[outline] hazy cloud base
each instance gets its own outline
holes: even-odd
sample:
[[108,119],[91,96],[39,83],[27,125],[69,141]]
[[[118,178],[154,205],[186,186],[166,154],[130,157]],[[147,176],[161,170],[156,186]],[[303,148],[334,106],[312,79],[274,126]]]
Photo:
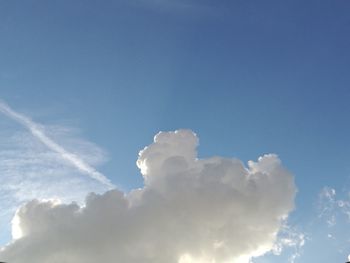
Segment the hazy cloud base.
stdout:
[[240,160],[217,157],[202,159],[197,159],[198,137],[190,131],[181,130],[173,132],[162,132],[156,135],[153,143],[140,152],[137,163],[145,180],[145,187],[126,194],[118,190],[111,190],[102,195],[89,194],[83,207],[76,204],[61,204],[51,201],[32,201],[23,206],[17,213],[12,227],[17,237],[0,252],[0,259],[15,263],[48,263],[61,262],[70,263],[115,262],[138,263],[185,263],[198,262],[203,263],[248,262],[251,257],[261,255],[274,249],[279,242],[278,235],[289,213],[293,209],[296,190],[293,178],[284,168],[276,155],[265,155],[256,162],[250,161],[246,168]]

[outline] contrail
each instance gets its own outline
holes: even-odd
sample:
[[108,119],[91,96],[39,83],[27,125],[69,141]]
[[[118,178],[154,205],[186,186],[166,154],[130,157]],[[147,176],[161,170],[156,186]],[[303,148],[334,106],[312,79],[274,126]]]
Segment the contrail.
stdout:
[[83,173],[100,182],[110,187],[110,188],[114,188],[114,186],[106,176],[99,172],[93,167],[74,154],[70,152],[65,149],[60,145],[47,136],[42,128],[38,124],[34,122],[29,118],[17,112],[10,108],[7,104],[0,100],[0,112],[1,112],[22,125],[29,130],[34,137],[35,137],[45,145],[51,150],[59,154],[61,157]]

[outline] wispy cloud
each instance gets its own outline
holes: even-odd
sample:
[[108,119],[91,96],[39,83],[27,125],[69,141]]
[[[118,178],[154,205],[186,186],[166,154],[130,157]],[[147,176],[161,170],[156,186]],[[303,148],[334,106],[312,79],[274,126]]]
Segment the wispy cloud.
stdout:
[[5,103],[0,101],[0,112],[1,112],[22,125],[30,131],[33,136],[34,136],[47,147],[51,150],[59,154],[60,157],[68,162],[83,173],[100,182],[106,185],[111,188],[114,188],[109,179],[90,165],[76,155],[68,151],[56,142],[46,135],[45,131],[40,125],[36,123],[26,116],[15,111],[11,108]]
[[[318,221],[318,232],[322,233],[323,238],[326,238],[330,245],[332,245],[340,254],[344,254],[348,252],[348,248],[350,243],[349,235],[350,213],[350,193],[348,190],[340,191],[334,188],[327,186],[322,189],[319,194],[319,209],[318,218],[325,227],[323,227]],[[320,229],[324,229],[321,232]]]
[[[53,146],[58,145],[60,150],[70,153],[69,157],[73,156],[79,163],[72,163],[71,159],[62,157],[62,151],[55,151],[36,136],[33,136],[33,130],[23,124],[26,129],[18,129],[6,122],[6,127],[1,121],[0,136],[0,239],[0,243],[7,242],[10,238],[10,222],[17,208],[27,202],[33,199],[45,200],[53,198],[58,199],[65,203],[74,202],[82,203],[86,195],[90,192],[95,192],[102,193],[111,188],[109,184],[102,183],[80,169],[75,165],[82,164],[91,169],[87,171],[96,171],[93,167],[105,162],[107,158],[106,152],[93,143],[85,140],[80,135],[78,129],[68,127],[61,125],[41,125],[35,124],[36,130],[40,130],[39,135],[49,138],[49,142],[53,142]],[[5,113],[5,109],[1,103],[1,112]],[[7,110],[5,115],[11,114]],[[14,119],[13,115],[9,120]],[[31,120],[28,125],[33,123]]]
[[284,224],[281,228],[279,235],[279,238],[275,245],[273,249],[273,254],[276,255],[281,255],[282,251],[286,252],[287,249],[289,253],[288,263],[293,263],[297,260],[296,259],[300,257],[302,253],[302,250],[308,237],[301,231],[295,227],[293,227],[287,224]]
[[337,219],[340,216],[345,216],[350,223],[350,198],[349,193],[347,197],[342,196],[343,194],[338,195],[336,189],[329,187],[324,187],[319,195],[319,200],[320,198],[319,204],[320,210],[319,217],[325,219],[328,226],[332,227],[336,225]]

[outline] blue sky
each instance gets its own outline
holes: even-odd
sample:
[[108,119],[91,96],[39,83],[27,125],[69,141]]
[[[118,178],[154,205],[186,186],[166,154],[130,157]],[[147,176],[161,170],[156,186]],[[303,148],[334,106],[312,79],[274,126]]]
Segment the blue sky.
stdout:
[[[218,156],[237,157],[245,162],[267,153],[277,153],[285,166],[294,174],[298,191],[295,210],[291,215],[290,222],[309,237],[296,262],[325,261],[342,262],[350,252],[348,236],[349,220],[335,208],[340,218],[335,225],[329,226],[324,218],[319,216],[320,196],[324,187],[336,189],[338,199],[347,200],[349,191],[350,157],[349,123],[350,105],[349,45],[350,41],[349,1],[314,0],[220,1],[173,0],[57,1],[10,1],[2,0],[0,6],[0,97],[18,111],[47,126],[71,127],[75,137],[93,144],[105,152],[98,169],[125,192],[143,185],[143,180],[135,164],[139,150],[150,143],[157,132],[187,128],[196,132],[200,138],[199,157]],[[4,116],[0,116],[2,142],[23,128]],[[257,259],[256,262],[282,262],[283,255]],[[8,238],[9,224],[1,236],[4,244]],[[334,238],[327,237],[328,233],[334,233]]]

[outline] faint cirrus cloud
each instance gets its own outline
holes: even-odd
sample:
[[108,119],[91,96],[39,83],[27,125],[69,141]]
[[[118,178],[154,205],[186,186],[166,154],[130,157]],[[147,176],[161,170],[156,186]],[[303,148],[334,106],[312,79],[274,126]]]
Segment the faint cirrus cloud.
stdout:
[[[85,176],[79,168],[76,163],[72,162],[71,157],[77,158],[79,165],[82,164],[95,170],[93,167],[100,165],[107,160],[107,153],[96,145],[82,138],[78,129],[57,125],[39,125],[25,118],[27,122],[23,130],[20,126],[12,126],[5,122],[0,123],[1,127],[0,136],[0,228],[2,230],[0,236],[0,243],[9,238],[6,229],[10,229],[10,222],[17,208],[24,203],[35,198],[40,200],[56,198],[66,202],[82,202],[88,192],[96,192],[101,193],[111,188],[108,184],[99,181],[92,177]],[[39,131],[39,136],[33,133],[34,128],[34,133]],[[63,158],[62,155],[70,153]],[[44,135],[44,142],[41,140]],[[49,139],[49,145],[46,144]]]
[[20,124],[25,128],[39,141],[44,145],[51,151],[57,153],[60,158],[70,164],[81,172],[102,183],[106,185],[111,188],[114,188],[108,178],[98,171],[88,163],[86,162],[77,155],[71,152],[64,148],[64,147],[48,136],[46,130],[45,132],[45,127],[35,122],[25,115],[15,111],[8,105],[4,102],[0,101],[0,112],[7,116],[13,120]]

